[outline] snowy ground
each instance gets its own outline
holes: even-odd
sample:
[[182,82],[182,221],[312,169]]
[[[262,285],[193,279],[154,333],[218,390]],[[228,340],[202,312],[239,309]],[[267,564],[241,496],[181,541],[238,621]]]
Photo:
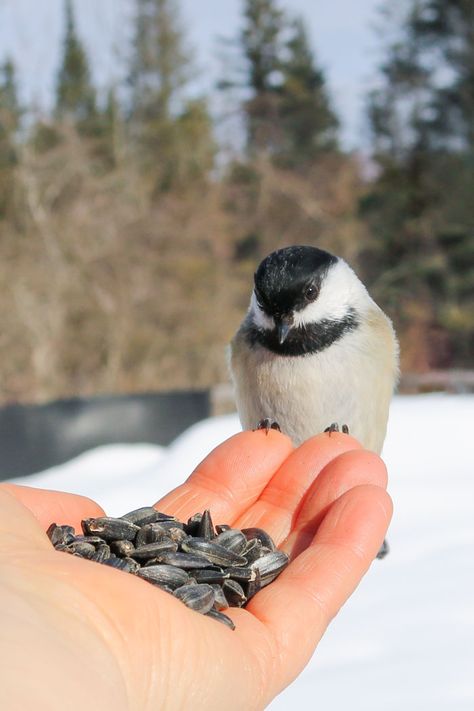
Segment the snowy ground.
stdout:
[[[474,711],[474,396],[423,395],[398,397],[394,400],[384,452],[390,475],[389,490],[395,503],[395,514],[388,537],[392,550],[387,560],[375,561],[364,581],[331,626],[306,670],[271,706],[272,711],[319,708],[328,711]],[[183,481],[194,467],[214,446],[239,429],[236,415],[207,420],[191,428],[167,448],[145,445],[114,445],[93,450],[62,466],[14,482],[84,494],[97,500],[111,516],[153,501]]]

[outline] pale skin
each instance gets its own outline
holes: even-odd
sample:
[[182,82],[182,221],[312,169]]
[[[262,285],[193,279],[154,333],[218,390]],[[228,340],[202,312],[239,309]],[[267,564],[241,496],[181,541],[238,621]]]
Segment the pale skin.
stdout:
[[200,709],[261,710],[303,670],[332,618],[355,589],[377,554],[386,532],[392,512],[385,466],[377,455],[363,449],[353,437],[338,433],[317,435],[296,450],[285,436],[273,430],[240,433],[216,448],[184,483],[155,505],[161,510],[184,519],[209,507],[215,523],[231,523],[234,527],[260,526],[268,531],[293,560],[276,581],[259,592],[246,608],[227,611],[236,624],[236,631],[190,610],[167,593],[134,576],[54,550],[44,532],[51,521],[73,524],[78,531],[82,518],[104,514],[99,505],[83,497],[10,485],[0,486],[0,636],[0,706],[6,711],[25,709],[71,711],[89,709],[135,711]]

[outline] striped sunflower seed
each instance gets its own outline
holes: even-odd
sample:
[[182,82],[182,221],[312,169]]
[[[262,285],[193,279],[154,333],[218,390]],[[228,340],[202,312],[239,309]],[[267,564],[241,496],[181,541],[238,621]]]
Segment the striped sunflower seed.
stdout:
[[228,601],[220,584],[211,584],[212,589],[213,587],[215,597],[214,602],[214,609],[219,610],[228,609],[229,605]]
[[127,521],[141,527],[147,524],[157,522],[160,514],[154,507],[141,507],[125,514],[120,517],[121,520]]
[[260,528],[256,527],[242,529],[242,533],[246,536],[247,540],[250,540],[255,538],[260,541],[261,545],[270,549],[270,551],[276,551],[276,546],[272,538],[267,532]]
[[223,592],[230,606],[235,606],[240,607],[244,605],[247,600],[245,593],[241,585],[237,581],[230,579],[223,581],[222,588]]
[[214,542],[239,555],[244,555],[243,552],[247,545],[247,540],[244,534],[240,531],[236,529],[230,529],[221,533],[216,537]]
[[188,584],[174,590],[174,595],[190,608],[202,614],[205,614],[211,610],[214,604],[214,591],[210,585],[204,584]]
[[137,575],[157,585],[164,585],[172,589],[176,589],[186,584],[190,580],[187,572],[174,566],[164,565],[156,565],[139,568]]
[[73,542],[75,537],[75,530],[73,527],[66,525],[57,525],[56,523],[52,523],[48,528],[46,532],[51,541],[52,545],[56,547],[58,545],[67,545]]
[[289,558],[287,554],[281,551],[273,551],[256,560],[251,564],[251,568],[259,571],[261,579],[261,586],[264,587],[274,580],[284,569],[289,564]]
[[199,538],[194,538],[188,537],[181,545],[182,550],[191,553],[205,557],[209,561],[219,566],[242,566],[247,565],[247,559],[236,554],[224,547],[214,542]]
[[205,510],[199,523],[197,532],[197,536],[204,538],[208,540],[214,539],[216,535],[213,524],[210,512],[209,510]]
[[235,630],[235,625],[231,618],[225,614],[215,609],[210,609],[206,614],[206,616],[216,620],[224,624],[232,630]]
[[110,544],[110,548],[112,553],[118,556],[123,557],[131,556],[135,550],[135,546],[131,541],[127,540],[120,540],[116,541],[112,541]]
[[136,548],[130,556],[139,561],[144,560],[148,560],[153,558],[157,558],[161,555],[170,552],[177,552],[177,544],[169,539],[166,539],[155,542],[146,544]]
[[123,540],[127,540],[134,541],[140,528],[134,524],[122,519],[107,517],[100,517],[98,518],[89,518],[82,521],[82,527],[85,535],[98,535],[106,541]]
[[159,555],[158,558],[161,563],[175,566],[183,568],[184,570],[193,569],[204,569],[211,565],[212,565],[206,558],[189,553],[169,551]]

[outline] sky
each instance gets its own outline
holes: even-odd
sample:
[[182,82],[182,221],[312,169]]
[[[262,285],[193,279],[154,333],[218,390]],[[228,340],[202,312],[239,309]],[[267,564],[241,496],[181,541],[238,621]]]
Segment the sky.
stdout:
[[[366,137],[364,126],[364,95],[375,80],[379,49],[375,28],[381,0],[280,0],[280,6],[288,12],[301,15],[305,20],[319,64],[325,71],[333,102],[342,122],[342,140],[346,148],[351,149],[363,144]],[[17,64],[22,97],[35,102],[39,109],[47,107],[53,94],[55,77],[60,57],[63,22],[63,0],[0,0],[0,57],[11,56]],[[95,80],[100,87],[120,78],[122,62],[127,50],[128,29],[132,15],[130,0],[74,0],[79,31],[88,51]],[[198,64],[196,84],[200,91],[211,90],[222,73],[222,41],[237,36],[241,23],[241,0],[181,0],[182,22]]]

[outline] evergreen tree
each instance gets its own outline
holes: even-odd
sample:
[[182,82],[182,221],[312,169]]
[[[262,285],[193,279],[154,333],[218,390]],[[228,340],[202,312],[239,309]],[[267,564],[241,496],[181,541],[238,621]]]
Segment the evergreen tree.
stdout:
[[[239,46],[246,63],[243,87],[251,97],[243,102],[247,134],[247,151],[252,156],[261,153],[267,154],[279,164],[288,167],[297,167],[310,164],[322,150],[335,150],[338,121],[330,105],[324,74],[317,65],[302,18],[292,19],[278,7],[277,0],[244,0],[244,26],[239,38]],[[224,89],[242,86],[241,82],[228,80],[219,84]]]
[[118,163],[121,151],[121,147],[123,142],[123,122],[115,88],[111,87],[108,92],[106,104],[100,116],[101,132],[103,140],[103,147],[104,157],[109,163],[112,168]]
[[20,117],[20,108],[18,99],[14,63],[10,60],[6,60],[0,67],[0,127],[3,133],[13,133],[18,129]]
[[252,94],[250,99],[244,104],[247,122],[247,144],[250,152],[268,151],[273,152],[281,143],[279,120],[280,104],[280,90],[282,82],[281,67],[281,54],[284,46],[282,36],[284,25],[284,16],[274,0],[244,0],[244,27],[241,34],[240,41],[243,53],[248,65],[247,79],[246,83]]
[[[440,140],[440,145],[449,149],[464,148],[474,153],[474,4],[468,0],[424,0],[419,3],[418,11],[411,16],[411,32],[423,46],[426,53],[433,57],[441,56],[441,61],[453,78],[449,83],[440,80],[433,89],[433,110],[432,131]],[[452,142],[453,135],[457,137],[457,143]],[[443,141],[443,137],[447,139],[447,143]]]
[[207,174],[211,164],[214,151],[211,124],[205,101],[189,101],[186,97],[186,89],[192,73],[191,59],[179,21],[177,0],[136,0],[136,13],[135,32],[129,77],[129,83],[131,91],[130,128],[139,156],[142,169],[151,178],[150,189],[155,192],[167,191],[177,184],[183,185]]
[[132,116],[136,123],[146,123],[158,117],[167,120],[177,108],[177,103],[182,96],[181,92],[189,80],[191,59],[186,49],[183,35],[179,22],[178,10],[175,0],[136,0],[135,34],[129,80],[132,91]]
[[291,37],[287,43],[288,57],[282,65],[284,81],[281,90],[281,105],[280,110],[282,127],[284,138],[284,147],[282,157],[288,164],[297,166],[310,162],[322,151],[335,149],[337,144],[336,135],[338,120],[330,105],[323,72],[316,65],[303,20],[299,18],[293,22]]
[[56,113],[58,118],[71,120],[80,129],[87,131],[93,129],[93,125],[97,115],[96,102],[96,94],[91,79],[88,59],[84,48],[77,34],[75,23],[72,0],[65,0],[65,33],[63,45],[63,54],[57,80],[56,97]]
[[5,216],[8,208],[12,201],[14,192],[14,169],[18,159],[16,141],[21,116],[21,112],[18,100],[14,64],[8,59],[0,67],[0,218]]
[[389,301],[402,327],[418,300],[419,337],[425,340],[425,365],[440,367],[463,363],[474,348],[474,318],[472,314],[474,255],[474,204],[468,197],[474,187],[474,158],[470,136],[474,106],[470,98],[474,70],[469,58],[473,56],[468,38],[473,36],[473,5],[461,1],[411,0],[406,3],[398,35],[386,49],[387,57],[381,68],[381,87],[370,96],[369,115],[374,136],[375,158],[379,166],[379,176],[363,203],[363,213],[372,228],[374,242],[367,261],[368,278],[380,275],[373,287],[382,301]]

